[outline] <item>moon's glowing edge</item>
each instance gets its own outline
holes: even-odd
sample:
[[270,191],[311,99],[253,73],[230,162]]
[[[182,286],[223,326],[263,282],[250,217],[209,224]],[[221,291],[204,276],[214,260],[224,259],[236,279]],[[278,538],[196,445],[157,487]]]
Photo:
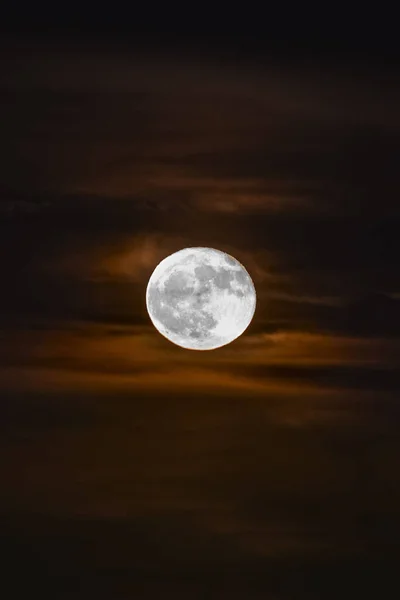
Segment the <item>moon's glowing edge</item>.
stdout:
[[[240,261],[228,253],[224,251],[213,248],[200,246],[183,248],[167,256],[159,262],[153,271],[149,279],[146,289],[146,307],[149,317],[157,331],[166,339],[171,343],[183,349],[201,351],[206,351],[218,349],[231,343],[243,335],[252,322],[255,313],[257,302],[257,296],[255,287],[252,279],[247,270]],[[248,278],[248,282],[251,288],[251,292],[250,296],[252,303],[252,310],[249,312],[246,326],[241,329],[236,330],[234,336],[230,338],[223,338],[219,337],[217,341],[206,347],[193,346],[189,345],[184,345],[181,341],[177,342],[173,338],[178,336],[172,332],[168,332],[168,330],[151,312],[149,308],[150,296],[150,289],[157,273],[162,272],[167,262],[171,262],[176,263],[170,259],[181,253],[187,253],[194,250],[211,251],[219,255],[224,255],[233,261],[240,269],[231,266],[232,270],[243,270]]]

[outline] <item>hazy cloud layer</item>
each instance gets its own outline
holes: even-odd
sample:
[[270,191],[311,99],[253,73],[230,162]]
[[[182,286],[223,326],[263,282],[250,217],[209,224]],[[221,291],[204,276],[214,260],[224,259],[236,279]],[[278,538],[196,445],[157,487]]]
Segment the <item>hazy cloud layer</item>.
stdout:
[[[50,571],[62,584],[65,597],[132,598],[221,598],[272,599],[340,597],[351,573],[355,597],[379,587],[374,568],[390,583],[398,535],[398,509],[400,498],[398,416],[400,337],[399,136],[399,86],[374,74],[221,66],[170,57],[134,57],[58,47],[53,52],[13,50],[13,60],[2,56],[0,115],[2,164],[0,190],[0,347],[2,512],[6,552],[17,552],[38,590]],[[210,246],[229,252],[246,266],[257,289],[257,309],[251,326],[237,342],[213,352],[189,352],[172,345],[152,328],[145,306],[145,288],[153,269],[166,255],[187,246]],[[328,591],[315,580],[315,569],[333,585]]]

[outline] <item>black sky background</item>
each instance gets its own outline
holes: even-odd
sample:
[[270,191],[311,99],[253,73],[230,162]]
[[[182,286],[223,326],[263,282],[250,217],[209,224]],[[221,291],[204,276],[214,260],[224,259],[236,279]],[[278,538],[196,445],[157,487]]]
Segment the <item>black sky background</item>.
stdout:
[[[1,487],[0,502],[4,579],[9,586],[7,598],[22,598],[31,593],[47,598],[164,599],[315,599],[397,597],[400,523],[399,430],[400,303],[399,102],[396,20],[382,8],[337,11],[328,6],[310,10],[281,6],[256,14],[250,7],[230,8],[132,6],[124,11],[116,5],[42,8],[36,4],[27,8],[6,4],[1,21],[0,139],[0,260],[2,279],[0,302]],[[257,288],[257,313],[245,336],[215,353],[194,353],[173,347],[150,326],[143,299],[146,282],[157,263],[167,254],[189,245],[207,245],[229,251],[247,267]]]

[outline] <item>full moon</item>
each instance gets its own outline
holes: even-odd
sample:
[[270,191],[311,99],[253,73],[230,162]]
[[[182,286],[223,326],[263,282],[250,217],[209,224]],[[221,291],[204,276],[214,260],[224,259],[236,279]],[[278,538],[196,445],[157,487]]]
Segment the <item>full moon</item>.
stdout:
[[194,247],[183,249],[163,259],[154,270],[148,282],[146,293],[146,305],[151,320],[157,330],[170,341],[184,348],[196,350],[210,350],[229,344],[243,333],[252,320],[256,305],[256,292],[250,276],[241,263],[231,256],[221,251],[205,247]]

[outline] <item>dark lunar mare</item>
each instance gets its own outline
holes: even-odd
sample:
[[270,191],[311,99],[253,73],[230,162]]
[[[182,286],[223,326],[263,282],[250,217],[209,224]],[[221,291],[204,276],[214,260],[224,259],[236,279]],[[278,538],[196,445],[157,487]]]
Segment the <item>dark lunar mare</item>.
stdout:
[[[185,273],[181,271],[174,271],[165,282],[164,291],[161,292],[155,284],[151,286],[149,297],[149,305],[154,316],[157,319],[170,331],[179,335],[185,329],[189,330],[189,336],[193,338],[202,338],[207,336],[210,330],[216,326],[217,322],[212,315],[201,308],[206,301],[211,288],[205,279],[205,274],[203,273],[202,278],[204,283],[201,283],[200,289],[196,291],[193,285],[191,285]],[[187,312],[179,311],[178,317],[174,313],[175,310],[179,310],[178,305],[180,301],[189,299],[192,298],[192,303],[191,310]]]

